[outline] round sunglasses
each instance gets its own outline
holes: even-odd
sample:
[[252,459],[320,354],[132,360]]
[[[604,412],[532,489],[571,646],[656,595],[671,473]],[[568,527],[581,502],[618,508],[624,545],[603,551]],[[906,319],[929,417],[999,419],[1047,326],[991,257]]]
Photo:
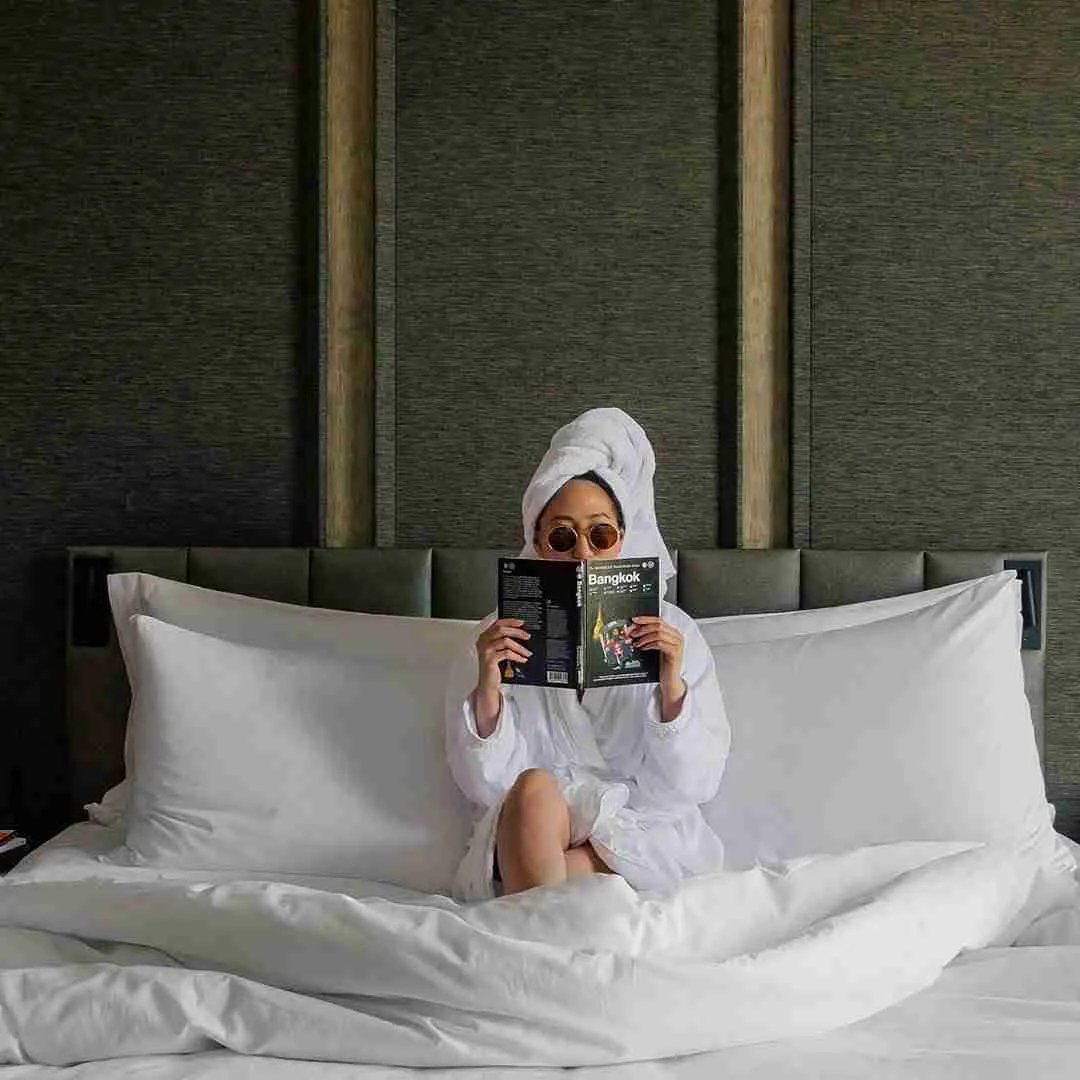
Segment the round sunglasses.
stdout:
[[[599,522],[592,525],[586,530],[585,535],[591,549],[598,552],[610,550],[620,540],[620,530],[610,523]],[[568,553],[576,547],[579,537],[577,529],[570,525],[560,524],[551,528],[545,538],[547,545],[554,551],[561,554]]]

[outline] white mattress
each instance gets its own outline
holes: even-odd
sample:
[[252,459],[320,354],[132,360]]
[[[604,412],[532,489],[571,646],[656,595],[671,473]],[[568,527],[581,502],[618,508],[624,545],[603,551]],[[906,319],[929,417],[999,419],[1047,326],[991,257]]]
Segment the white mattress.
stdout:
[[[785,1080],[789,1078],[874,1078],[878,1080],[939,1080],[961,1077],[1049,1080],[1080,1076],[1080,910],[1069,909],[1047,915],[1021,938],[1030,944],[968,953],[952,963],[934,985],[873,1016],[826,1035],[728,1049],[664,1061],[580,1069],[586,1080],[656,1077],[668,1080]],[[183,1055],[116,1059],[63,1068],[34,1065],[0,1068],[1,1080],[44,1077],[113,1078],[287,1078],[382,1078],[422,1072],[424,1078],[513,1076],[516,1080],[553,1077],[564,1070],[524,1068],[504,1069],[422,1070],[247,1057],[223,1050]],[[141,878],[151,873],[143,869],[118,867],[107,855],[118,844],[118,830],[83,822],[68,829],[28,857],[18,868],[19,875],[42,881],[101,876]],[[323,879],[318,886],[372,896],[372,886]],[[400,890],[378,889],[386,897],[405,899],[409,895]]]

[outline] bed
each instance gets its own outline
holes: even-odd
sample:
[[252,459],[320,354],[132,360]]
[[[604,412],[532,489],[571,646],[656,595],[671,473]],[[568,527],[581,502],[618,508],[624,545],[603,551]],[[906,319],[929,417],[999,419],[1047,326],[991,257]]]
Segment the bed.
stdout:
[[40,847],[0,883],[0,1077],[319,1077],[424,1074],[548,1076],[572,1066],[598,1077],[839,1077],[1074,1076],[1080,1060],[1080,903],[1075,844],[1054,829],[1040,771],[1046,608],[1046,555],[1026,552],[681,551],[669,596],[697,619],[715,657],[733,730],[732,753],[709,819],[727,844],[731,867],[666,895],[636,895],[617,879],[594,879],[471,906],[446,897],[448,873],[464,849],[470,818],[440,766],[441,690],[447,667],[495,601],[492,550],[279,550],[83,548],[71,550],[67,702],[75,804],[91,814]]

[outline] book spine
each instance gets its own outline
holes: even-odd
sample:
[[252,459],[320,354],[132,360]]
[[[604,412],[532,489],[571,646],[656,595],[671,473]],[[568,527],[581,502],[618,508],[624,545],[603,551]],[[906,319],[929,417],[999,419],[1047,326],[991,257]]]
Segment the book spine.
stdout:
[[579,561],[576,566],[576,605],[577,609],[576,646],[576,662],[577,686],[579,690],[585,688],[585,597],[585,571],[586,563]]

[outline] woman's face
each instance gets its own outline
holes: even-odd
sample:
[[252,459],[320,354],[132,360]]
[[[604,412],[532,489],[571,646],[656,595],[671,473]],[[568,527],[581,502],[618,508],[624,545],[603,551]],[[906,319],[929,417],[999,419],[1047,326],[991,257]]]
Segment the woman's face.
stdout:
[[[608,559],[619,557],[624,539],[620,530],[615,546],[602,550],[594,550],[589,541],[589,528],[601,522],[618,528],[618,517],[616,507],[610,496],[598,485],[586,480],[572,479],[565,484],[545,508],[538,522],[534,546],[540,558],[557,560]],[[555,551],[548,542],[549,535],[556,526],[570,526],[577,534],[575,546],[570,550],[565,552]]]

